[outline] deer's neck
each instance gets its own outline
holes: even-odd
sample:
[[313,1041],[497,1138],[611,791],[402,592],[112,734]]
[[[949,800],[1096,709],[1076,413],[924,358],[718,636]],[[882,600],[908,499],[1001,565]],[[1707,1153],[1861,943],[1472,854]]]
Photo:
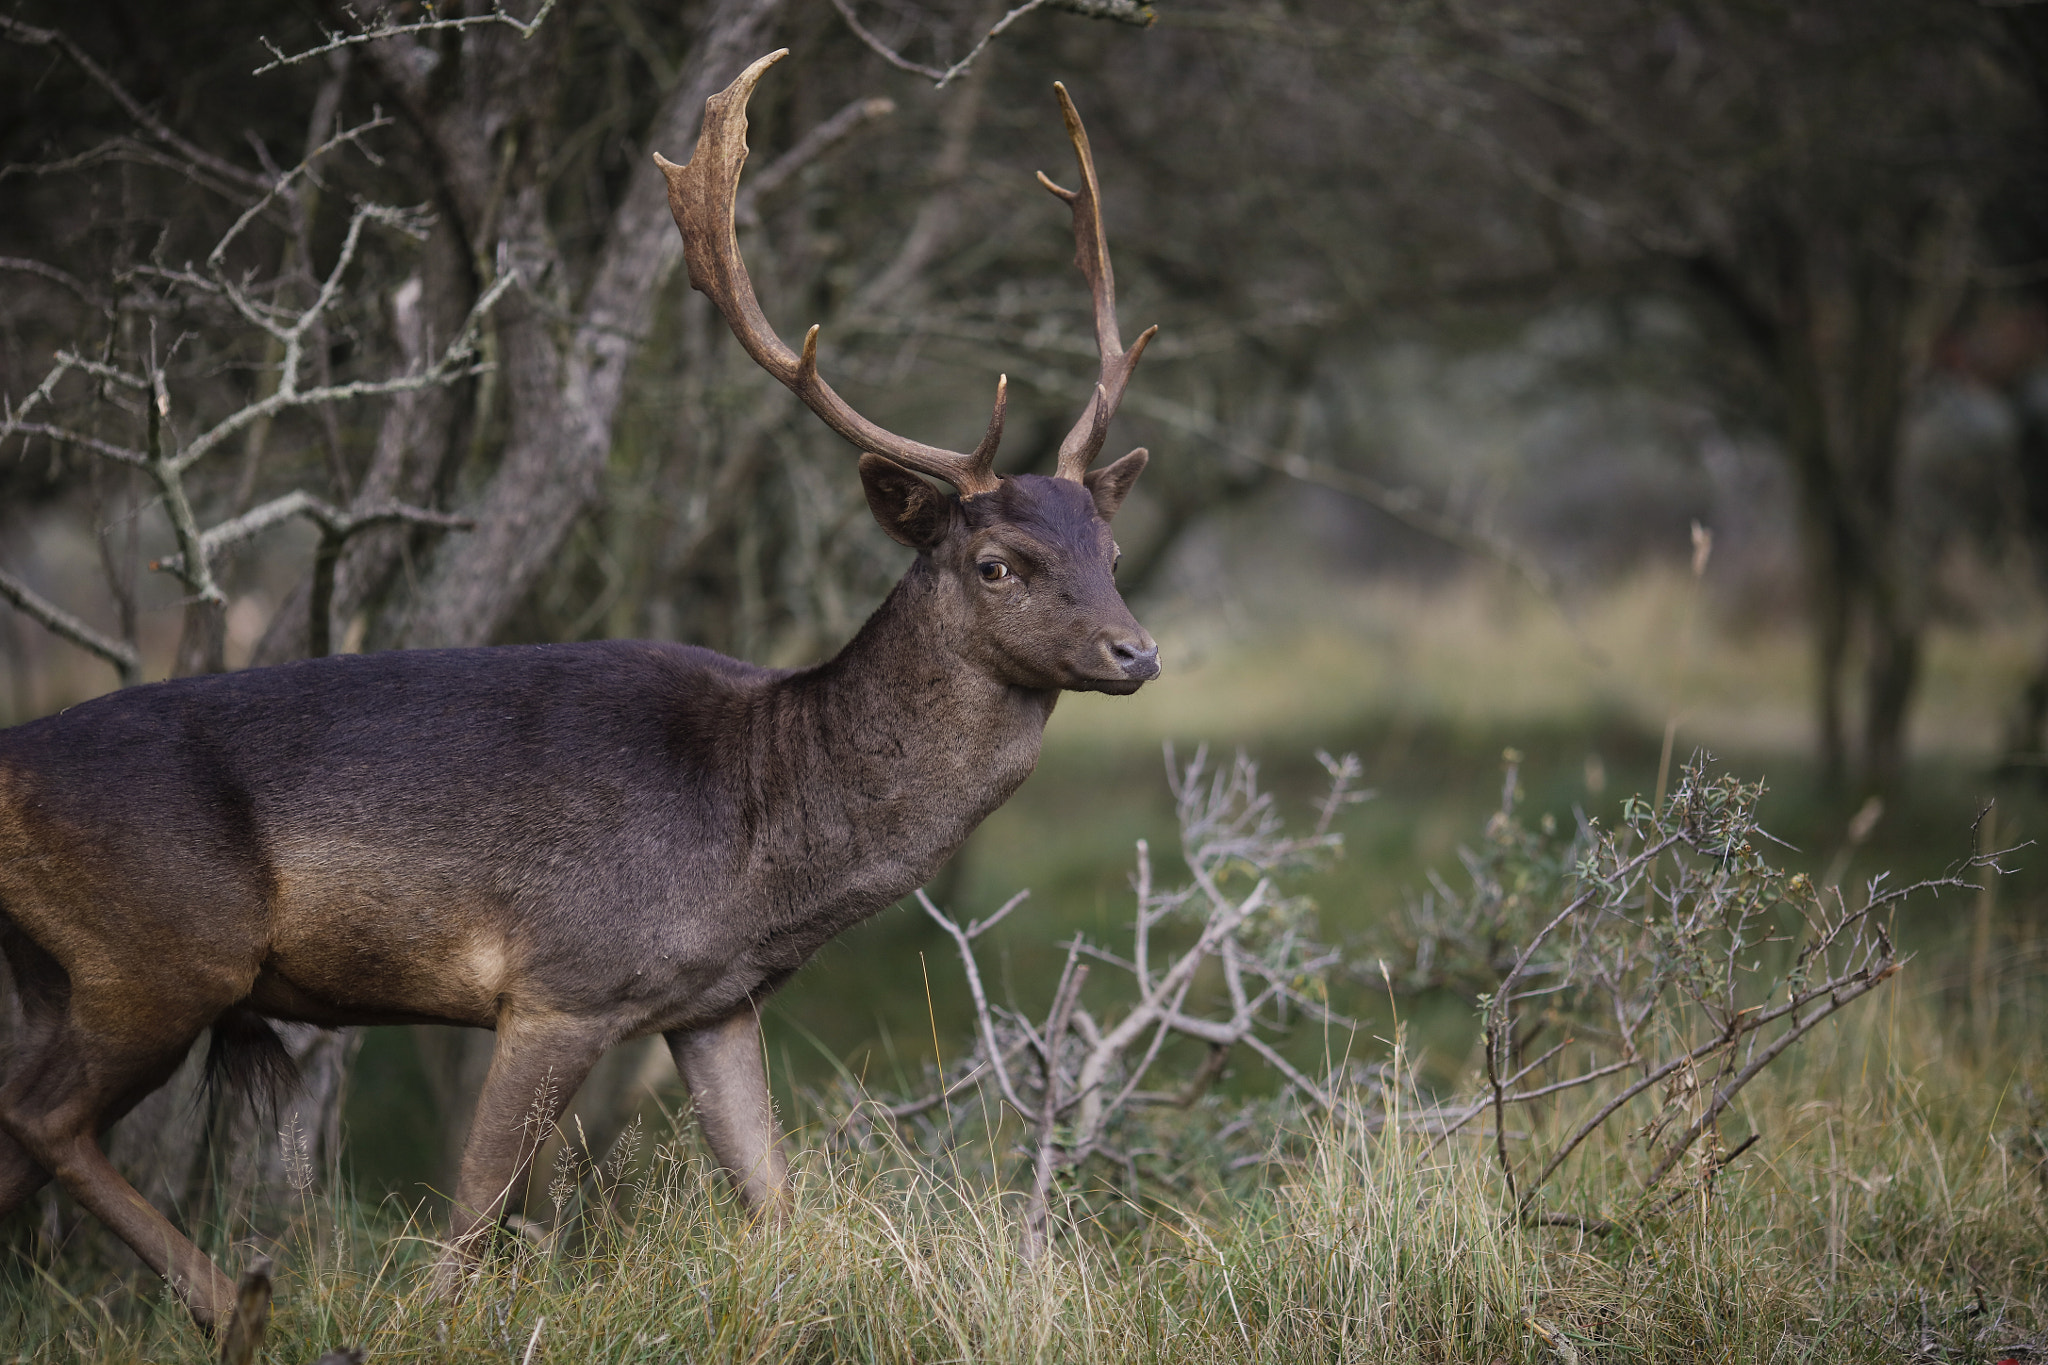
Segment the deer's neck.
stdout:
[[845,649],[831,661],[781,680],[768,709],[762,777],[768,784],[762,852],[774,860],[801,859],[824,881],[837,866],[861,886],[861,895],[896,899],[923,884],[986,816],[1005,801],[1033,770],[1057,692],[1004,685],[969,659],[938,596],[944,589],[927,561],[920,559]]

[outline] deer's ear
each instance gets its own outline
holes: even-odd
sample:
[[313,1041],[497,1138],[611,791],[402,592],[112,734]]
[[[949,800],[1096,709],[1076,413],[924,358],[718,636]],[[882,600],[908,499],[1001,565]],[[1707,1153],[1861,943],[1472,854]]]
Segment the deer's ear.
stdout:
[[878,524],[894,540],[913,549],[928,549],[943,538],[949,523],[950,510],[946,498],[914,473],[874,453],[862,453],[858,463],[867,501]]
[[1093,498],[1098,514],[1106,521],[1112,520],[1150,458],[1145,448],[1137,448],[1110,464],[1085,475],[1083,481]]

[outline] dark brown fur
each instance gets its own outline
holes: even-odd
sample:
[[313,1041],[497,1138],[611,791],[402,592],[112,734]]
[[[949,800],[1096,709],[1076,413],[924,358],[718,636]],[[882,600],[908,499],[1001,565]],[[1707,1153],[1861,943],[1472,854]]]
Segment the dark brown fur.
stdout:
[[428,1021],[494,1029],[499,1036],[456,1191],[458,1246],[492,1223],[532,1154],[522,1123],[541,1092],[566,1100],[604,1050],[631,1037],[666,1034],[716,1153],[752,1204],[779,1202],[785,1177],[760,1057],[755,1007],[831,937],[921,885],[1031,771],[1059,689],[1132,691],[1156,673],[1156,650],[1116,594],[1109,520],[1145,461],[1138,451],[1079,482],[1024,476],[962,503],[874,455],[860,469],[878,520],[919,558],[839,656],[808,671],[767,670],[682,645],[618,642],[346,656],[133,688],[0,733],[0,935],[25,1020],[0,1091],[0,1213],[54,1177],[179,1289],[202,1324],[220,1321],[233,1300],[230,1282],[105,1163],[96,1135],[170,1074],[204,1030],[261,1052],[266,1018],[329,1025]]

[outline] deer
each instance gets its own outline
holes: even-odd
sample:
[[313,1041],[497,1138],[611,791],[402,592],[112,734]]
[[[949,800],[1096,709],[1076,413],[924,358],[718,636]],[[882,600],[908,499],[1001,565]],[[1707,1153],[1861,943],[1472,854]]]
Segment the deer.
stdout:
[[0,1083],[0,1216],[53,1180],[170,1284],[203,1330],[229,1318],[235,1287],[191,1240],[122,1178],[99,1146],[106,1129],[169,1078],[204,1033],[210,1074],[257,1089],[291,1066],[274,1025],[446,1024],[495,1030],[493,1052],[460,1165],[441,1280],[452,1295],[529,1172],[537,1139],[609,1047],[659,1033],[667,1042],[711,1152],[746,1210],[779,1217],[790,1207],[789,1168],[762,1064],[760,1006],[829,939],[921,887],[1035,768],[1046,724],[1062,691],[1132,694],[1159,674],[1158,648],[1119,595],[1111,522],[1148,460],[1142,447],[1094,469],[1132,370],[1157,328],[1122,346],[1093,153],[1071,98],[1054,86],[1078,167],[1078,189],[1039,179],[1068,205],[1100,350],[1099,378],[1049,475],[994,473],[1008,381],[974,450],[954,452],[891,434],[854,411],[818,373],[816,325],[795,353],[766,320],[741,259],[733,217],[753,88],[786,49],[761,57],[708,102],[695,154],[682,166],[658,156],[692,286],[709,297],[749,355],[854,447],[864,495],[881,530],[916,555],[899,582],[839,654],[812,668],[776,670],[677,643],[611,641],[342,655],[131,687],[0,732],[0,945],[15,983],[19,1028]]

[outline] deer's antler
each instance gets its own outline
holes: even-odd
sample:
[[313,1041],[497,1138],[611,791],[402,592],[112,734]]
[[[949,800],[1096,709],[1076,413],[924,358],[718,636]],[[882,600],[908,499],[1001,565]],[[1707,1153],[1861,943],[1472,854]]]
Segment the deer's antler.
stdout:
[[942,479],[966,497],[994,490],[999,481],[992,467],[1003,424],[1007,381],[999,378],[993,412],[985,434],[973,453],[960,453],[927,445],[887,432],[852,409],[819,375],[816,361],[817,325],[809,328],[800,357],[781,341],[761,310],[739,252],[734,221],[736,189],[746,156],[747,102],[765,70],[788,53],[783,48],[754,62],[720,93],[708,99],[702,131],[690,163],[679,166],[656,154],[655,159],[667,179],[670,208],[682,235],[689,282],[713,301],[751,357],[795,394],[831,428],[861,450],[882,455],[910,469]]
[[1064,84],[1056,82],[1054,87],[1077,159],[1081,184],[1078,190],[1066,190],[1040,171],[1038,180],[1072,208],[1077,265],[1087,279],[1091,291],[1101,365],[1099,381],[1087,407],[1063,441],[1058,452],[1057,476],[1080,481],[1101,451],[1109,423],[1119,407],[1128,380],[1157,326],[1146,329],[1126,351],[1122,348],[1116,314],[1114,279],[1101,217],[1099,188],[1087,133]]

